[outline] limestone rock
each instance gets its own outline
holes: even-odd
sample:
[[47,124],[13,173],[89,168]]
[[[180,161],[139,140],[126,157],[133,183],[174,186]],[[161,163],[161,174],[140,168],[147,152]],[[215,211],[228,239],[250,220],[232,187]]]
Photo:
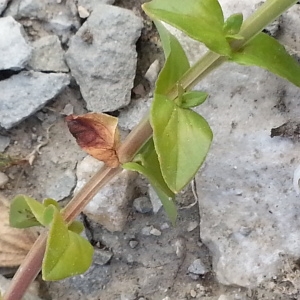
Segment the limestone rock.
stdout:
[[[130,202],[132,201],[133,197],[134,186],[133,181],[136,175],[135,173],[124,170],[123,172],[97,193],[97,194],[86,207],[83,212],[85,214],[92,220],[102,225],[107,229],[111,231],[122,231],[126,223],[130,208]],[[103,163],[87,155],[82,162],[78,164],[77,171],[77,179],[78,179],[75,193],[82,187],[95,172],[99,170]]]
[[26,37],[21,24],[17,22],[11,17],[6,17],[4,18],[0,18],[0,70],[5,70],[9,69],[14,70],[18,70],[22,69],[30,58],[32,49],[30,45],[26,42]]
[[80,87],[81,92],[89,110],[98,112],[113,111],[125,106],[130,102],[131,90],[135,76],[136,62],[137,55],[135,49],[135,43],[139,36],[142,26],[142,21],[130,11],[125,9],[108,5],[99,5],[93,11],[87,20],[72,38],[70,42],[70,46],[66,54],[67,63],[70,68],[73,75]]
[[0,82],[0,88],[1,92],[0,97],[0,125],[5,128],[8,129],[16,125],[26,118],[40,109],[50,100],[54,98],[58,94],[69,84],[70,80],[69,76],[65,74],[48,74],[30,71],[24,71],[7,79]]
[[29,62],[29,67],[36,71],[59,72],[68,72],[69,70],[64,60],[64,52],[61,46],[61,44],[57,36],[53,35],[49,35],[41,38],[32,44],[33,48],[32,56]]

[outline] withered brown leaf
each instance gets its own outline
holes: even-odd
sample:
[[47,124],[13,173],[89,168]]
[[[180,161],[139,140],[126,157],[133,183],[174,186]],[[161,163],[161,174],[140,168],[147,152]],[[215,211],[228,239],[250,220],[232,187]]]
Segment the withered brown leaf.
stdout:
[[19,266],[25,257],[38,236],[37,230],[33,229],[34,228],[20,229],[10,227],[9,222],[9,201],[4,197],[0,193],[0,267],[14,267]]
[[117,153],[117,149],[119,146],[119,134],[117,126],[118,120],[116,117],[101,113],[88,113],[80,116],[70,115],[66,117],[68,127],[71,133],[75,138],[78,144],[82,149],[95,158],[102,161],[112,168],[119,166],[119,161]]

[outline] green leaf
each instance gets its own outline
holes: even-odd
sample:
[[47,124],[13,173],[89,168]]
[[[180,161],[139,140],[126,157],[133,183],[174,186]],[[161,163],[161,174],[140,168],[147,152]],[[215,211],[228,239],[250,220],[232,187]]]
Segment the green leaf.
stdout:
[[182,108],[189,108],[198,106],[204,102],[207,99],[208,95],[207,93],[200,91],[190,91],[185,93],[175,100],[175,103]]
[[293,57],[289,55],[285,49],[278,41],[266,34],[260,33],[255,37],[240,50],[232,54],[231,60],[240,64],[245,65],[254,65],[268,70],[275,74],[288,80],[300,88],[300,65]]
[[231,49],[229,44],[226,39],[226,35],[223,28],[224,24],[224,18],[221,6],[217,0],[191,0],[187,1],[177,0],[153,0],[153,1],[146,3],[142,6],[145,12],[153,19],[159,19],[179,29],[192,38],[203,43],[211,50],[221,55],[227,56],[231,56]]
[[138,155],[134,160],[134,162],[123,164],[123,168],[134,171],[136,171],[143,175],[147,178],[159,197],[167,214],[173,225],[175,224],[177,216],[177,210],[176,206],[174,202],[175,194],[169,189],[162,176],[156,152],[154,148],[153,139],[150,139],[143,147]]
[[173,86],[182,76],[190,67],[188,59],[181,45],[175,37],[157,20],[155,23],[161,38],[162,44],[164,51],[166,59],[164,66],[161,71],[158,77],[156,84],[156,92],[162,94],[167,93]]
[[69,230],[78,234],[82,233],[84,229],[84,224],[83,226],[82,222],[78,221],[73,221],[68,227]]
[[42,223],[45,226],[47,226],[52,222],[56,208],[54,205],[51,205],[47,206],[44,210],[44,211]]
[[46,198],[45,200],[44,198],[43,205],[46,207],[50,205],[54,205],[60,212],[61,208],[59,204],[56,200],[50,198]]
[[45,254],[42,267],[42,276],[44,280],[58,280],[84,273],[88,269],[92,262],[93,252],[93,248],[88,241],[76,233],[69,231],[61,215],[57,209],[55,209],[54,218],[50,228]]
[[153,136],[155,147],[157,152],[161,170],[164,179],[170,189],[175,193],[179,192],[194,176],[202,164],[208,152],[212,138],[212,132],[208,124],[203,117],[191,110],[178,107],[174,102],[161,95],[156,94],[153,101],[150,121],[153,129]]
[[43,210],[43,205],[39,203],[34,199],[24,195],[17,195],[12,201],[11,205],[10,206],[10,211],[9,218],[10,226],[18,228],[26,228],[34,226],[40,225],[40,223],[36,218],[36,217],[33,213],[31,208],[28,203],[29,202],[37,202],[37,206],[41,205]]
[[230,36],[230,37],[235,35],[239,32],[243,22],[243,15],[240,13],[230,15],[224,24],[223,29],[224,27],[224,31],[226,34],[226,36]]

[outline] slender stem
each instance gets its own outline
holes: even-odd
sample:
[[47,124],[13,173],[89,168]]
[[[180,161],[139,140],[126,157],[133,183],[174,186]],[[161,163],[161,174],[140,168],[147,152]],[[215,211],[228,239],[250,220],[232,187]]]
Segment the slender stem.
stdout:
[[[3,300],[20,300],[24,294],[28,286],[34,279],[40,270],[45,249],[47,235],[44,232],[37,240],[30,251],[14,277],[9,289],[5,295]],[[234,49],[238,49],[248,42],[266,26],[296,2],[298,0],[268,0],[251,16],[245,21],[241,29],[240,34],[244,37],[243,41],[236,42],[232,44]],[[99,190],[115,176],[121,172],[121,168],[112,169],[107,167],[102,167],[91,179],[75,197],[70,202],[63,211],[63,215],[66,221],[70,222],[76,217]],[[210,72],[227,60],[213,52],[209,51],[193,66],[186,72],[180,80],[182,86],[185,90],[190,89],[195,86],[198,82]],[[118,151],[118,154],[122,163],[132,160],[133,157],[140,148],[152,135],[152,129],[149,122],[149,118],[147,115],[127,137]],[[171,99],[175,99],[178,95],[177,85],[174,86],[167,95]]]

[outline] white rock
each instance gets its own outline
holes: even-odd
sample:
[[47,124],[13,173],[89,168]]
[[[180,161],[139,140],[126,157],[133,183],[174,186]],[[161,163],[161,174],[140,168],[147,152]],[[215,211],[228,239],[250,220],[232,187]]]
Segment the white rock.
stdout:
[[66,74],[49,74],[29,71],[31,72],[22,72],[11,77],[5,80],[0,81],[0,125],[5,128],[8,129],[16,125],[26,118],[40,109],[50,100],[60,93],[70,82],[70,77]]
[[78,13],[80,17],[80,18],[84,19],[88,18],[90,14],[86,8],[82,6],[78,6]]
[[33,48],[32,56],[29,62],[29,65],[33,70],[38,71],[61,72],[68,72],[69,69],[64,60],[64,52],[61,46],[61,43],[56,35],[51,35],[40,38],[32,44]]
[[199,222],[195,221],[191,221],[193,222],[189,222],[187,229],[188,232],[190,232],[197,228],[199,226]]
[[161,231],[153,227],[152,227],[150,231],[150,234],[156,236],[161,236]]
[[8,182],[9,180],[8,176],[4,173],[2,172],[0,172],[0,188],[4,187]]
[[159,213],[157,212],[161,209],[162,205],[162,204],[158,196],[155,191],[150,184],[149,187],[148,192],[151,203],[152,203],[153,211],[154,214]]
[[[122,231],[126,223],[130,208],[130,203],[133,199],[134,185],[133,183],[136,176],[136,173],[124,170],[123,172],[98,192],[92,200],[86,207],[83,212],[92,220],[102,225],[107,229],[111,231]],[[77,185],[75,190],[75,194],[87,182],[89,178],[99,170],[103,165],[103,163],[87,155],[78,165],[77,170]]]
[[208,271],[207,267],[205,266],[201,260],[202,259],[195,259],[192,264],[188,267],[188,271],[191,273],[198,275],[203,275],[207,273]]
[[32,50],[31,46],[27,42],[25,33],[21,24],[17,22],[11,17],[0,18],[0,70],[4,70],[8,69],[17,70],[24,68],[30,58]]
[[121,8],[108,5],[99,5],[93,11],[88,19],[77,32],[70,42],[70,46],[66,54],[67,62],[73,75],[80,87],[81,92],[89,110],[98,112],[109,111],[114,111],[129,104],[135,75],[137,53],[136,55],[135,44],[140,34],[142,26],[142,21],[131,11]]
[[83,7],[90,12],[91,12],[100,4],[112,4],[116,1],[114,0],[78,0],[78,5]]
[[152,85],[150,86],[154,86],[158,76],[160,70],[160,66],[159,61],[158,59],[151,64],[149,68],[146,72],[144,76],[149,82]]

